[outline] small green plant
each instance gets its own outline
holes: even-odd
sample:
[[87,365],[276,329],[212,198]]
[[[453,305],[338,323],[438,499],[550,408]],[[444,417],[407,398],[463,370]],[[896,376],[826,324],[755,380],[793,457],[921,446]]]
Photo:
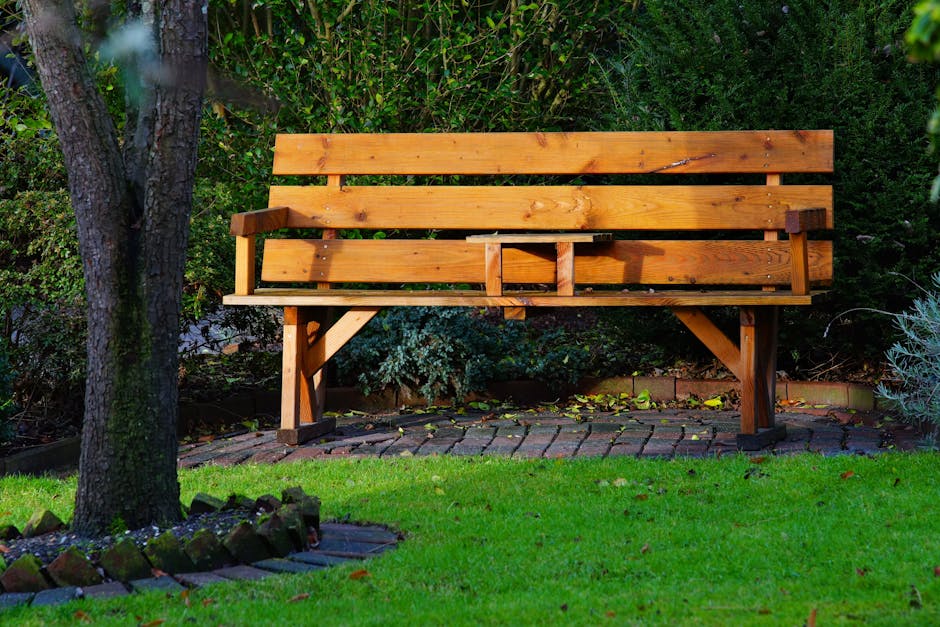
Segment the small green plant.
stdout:
[[940,272],[933,275],[933,288],[925,291],[924,296],[915,300],[911,308],[903,313],[894,314],[895,322],[901,333],[901,339],[886,352],[886,358],[900,381],[899,387],[889,387],[883,383],[878,386],[877,393],[896,407],[905,421],[921,426],[940,426]]

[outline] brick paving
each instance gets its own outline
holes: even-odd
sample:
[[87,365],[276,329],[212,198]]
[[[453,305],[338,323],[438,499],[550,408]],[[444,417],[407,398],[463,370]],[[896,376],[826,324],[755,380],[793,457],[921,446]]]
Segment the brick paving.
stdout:
[[[713,457],[736,452],[735,435],[739,427],[739,414],[732,411],[708,411],[676,410],[573,414],[521,412],[478,412],[472,414],[444,409],[431,413],[338,417],[337,431],[297,447],[276,443],[273,431],[253,432],[205,443],[183,445],[179,453],[179,467],[190,468],[206,464],[226,465],[287,463],[309,459],[381,458],[446,455],[483,457],[540,458],[575,458],[628,456],[658,459],[678,457]],[[803,409],[777,414],[777,421],[787,426],[787,438],[765,449],[764,454],[784,455],[810,452],[823,455],[855,454],[867,455],[915,448],[918,438],[913,429],[894,424],[880,425],[873,416],[830,409]]]

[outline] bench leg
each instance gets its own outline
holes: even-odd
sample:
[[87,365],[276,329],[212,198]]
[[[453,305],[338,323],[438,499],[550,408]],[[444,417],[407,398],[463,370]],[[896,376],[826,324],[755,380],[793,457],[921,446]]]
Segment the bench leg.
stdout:
[[742,307],[740,314],[740,376],[742,384],[741,405],[741,431],[737,439],[738,447],[744,450],[758,450],[785,437],[785,426],[775,426],[774,414],[776,383],[776,360],[779,307]]
[[336,419],[323,419],[323,410],[325,399],[325,376],[322,369],[312,373],[309,365],[308,348],[325,326],[325,310],[302,307],[284,307],[282,372],[281,425],[276,435],[279,442],[295,445],[312,439],[335,429]]

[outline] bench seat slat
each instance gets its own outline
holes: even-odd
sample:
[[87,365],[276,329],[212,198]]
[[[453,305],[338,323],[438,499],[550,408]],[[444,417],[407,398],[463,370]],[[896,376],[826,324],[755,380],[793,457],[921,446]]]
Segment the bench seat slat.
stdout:
[[487,296],[483,291],[471,290],[412,291],[400,290],[331,290],[260,288],[251,295],[227,295],[222,299],[225,305],[382,307],[391,306],[450,306],[505,307],[547,306],[562,307],[595,306],[703,307],[710,306],[754,306],[809,305],[825,299],[827,291],[813,291],[806,295],[796,295],[784,290],[769,292],[757,290],[728,290],[701,292],[686,290],[607,292],[598,290],[590,293],[580,292],[573,296],[559,296],[553,291],[507,293],[499,296]]
[[811,208],[823,208],[825,229],[833,226],[832,187],[822,185],[791,185],[787,186],[737,185],[636,186],[628,185],[586,186],[349,186],[339,189],[313,184],[309,186],[273,186],[270,191],[269,205],[290,207],[286,226],[294,228],[426,229],[611,231],[624,230],[785,230],[787,211]]
[[[575,276],[578,284],[715,285],[789,285],[791,280],[790,243],[786,241],[720,240],[621,240],[607,243],[580,244],[576,247]],[[263,281],[287,283],[315,281],[333,283],[483,283],[485,279],[485,246],[460,240],[324,240],[268,239],[265,243],[262,272]],[[551,284],[557,278],[554,252],[543,246],[503,247],[502,282],[506,284]],[[832,277],[832,246],[830,241],[810,241],[808,248],[809,280],[814,283],[829,282]]]
[[833,134],[831,130],[807,131],[639,132],[508,133],[362,134],[290,134],[277,136],[274,157],[274,175],[401,174],[409,175],[464,174],[667,173],[775,173],[832,171]]

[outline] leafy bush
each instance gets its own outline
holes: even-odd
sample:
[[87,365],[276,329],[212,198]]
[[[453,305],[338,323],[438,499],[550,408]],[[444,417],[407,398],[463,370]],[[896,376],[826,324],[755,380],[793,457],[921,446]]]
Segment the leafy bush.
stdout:
[[578,342],[564,327],[541,329],[526,323],[504,320],[484,310],[468,310],[464,308],[420,308],[391,308],[368,324],[337,356],[337,370],[342,380],[358,382],[367,393],[387,386],[402,387],[418,391],[426,398],[460,398],[473,391],[480,391],[491,381],[529,378],[559,384],[576,382],[589,366],[589,347]]
[[10,364],[19,381],[17,388],[24,406],[50,402],[60,406],[73,406],[72,411],[80,411],[85,359],[85,323],[82,268],[78,248],[74,216],[64,191],[52,192],[23,192],[10,199],[0,199],[0,316],[3,322],[3,336],[0,341],[7,347]]
[[[624,37],[635,43],[622,57],[611,56],[608,67],[612,102],[616,103],[607,126],[632,130],[702,130],[780,128],[834,128],[836,141],[835,176],[822,178],[835,186],[835,298],[809,312],[788,313],[781,344],[819,361],[842,349],[853,355],[880,355],[893,341],[879,315],[862,313],[842,320],[828,341],[821,341],[822,330],[835,313],[854,307],[894,309],[910,297],[898,274],[926,278],[940,263],[940,251],[935,240],[940,228],[940,215],[927,197],[935,169],[921,121],[928,117],[938,72],[935,67],[910,64],[906,57],[902,36],[911,19],[909,0],[796,1],[783,3],[679,0],[648,0],[635,21],[625,26]],[[817,178],[791,176],[785,183],[814,182]]]
[[893,316],[901,335],[901,340],[897,342],[887,351],[886,356],[890,366],[900,380],[898,388],[880,384],[877,393],[897,408],[904,420],[922,426],[930,425],[940,427],[940,271],[933,276],[933,289],[925,292],[924,296],[915,300],[910,310]]
[[8,418],[13,414],[15,407],[12,384],[13,382],[13,374],[8,360],[5,342],[0,341],[0,445],[8,441],[13,435],[13,426]]

